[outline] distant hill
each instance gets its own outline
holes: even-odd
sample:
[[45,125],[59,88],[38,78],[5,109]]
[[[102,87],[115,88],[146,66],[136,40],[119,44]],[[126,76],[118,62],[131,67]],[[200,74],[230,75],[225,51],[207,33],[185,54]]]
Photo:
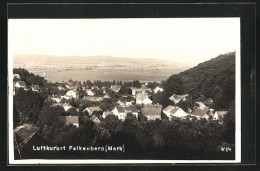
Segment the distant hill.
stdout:
[[29,63],[45,65],[46,64],[111,64],[109,65],[118,64],[165,64],[174,66],[177,68],[183,67],[188,68],[190,68],[191,66],[195,66],[190,62],[184,63],[176,62],[169,60],[162,59],[158,58],[159,59],[151,58],[137,58],[119,57],[105,56],[101,55],[97,56],[62,56],[42,55],[14,55],[14,64],[31,64]]
[[170,76],[164,84],[165,89],[167,96],[173,93],[181,94],[186,93],[191,94],[193,99],[202,101],[208,98],[212,98],[214,102],[217,109],[227,109],[231,102],[235,100],[235,52],[231,52],[223,55],[219,55],[219,56],[208,61],[202,63],[192,68],[178,74]]

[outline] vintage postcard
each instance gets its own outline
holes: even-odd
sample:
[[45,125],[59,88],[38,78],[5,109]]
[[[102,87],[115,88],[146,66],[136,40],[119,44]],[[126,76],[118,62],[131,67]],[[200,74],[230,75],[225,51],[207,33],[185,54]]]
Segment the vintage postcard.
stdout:
[[8,59],[9,111],[8,115],[9,135],[9,164],[119,164],[142,163],[241,163],[241,134],[240,35],[240,18],[106,18],[102,19],[8,19]]

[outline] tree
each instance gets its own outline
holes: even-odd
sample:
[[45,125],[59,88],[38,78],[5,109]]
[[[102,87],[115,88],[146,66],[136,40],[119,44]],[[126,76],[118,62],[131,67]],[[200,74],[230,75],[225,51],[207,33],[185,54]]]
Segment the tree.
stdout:
[[34,74],[30,73],[25,69],[20,68],[18,69],[13,69],[13,73],[15,74],[19,74],[20,76],[20,80],[25,82],[27,86],[28,85],[32,85],[33,84],[41,86],[39,87],[45,86],[43,85],[47,83],[47,82],[44,78],[37,75],[35,76]]
[[176,94],[180,95],[184,93],[184,87],[181,77],[180,77],[177,75],[173,75],[169,77],[163,85],[164,91],[165,89],[166,94],[171,94],[169,95]]
[[65,112],[63,108],[59,106],[55,107],[49,106],[44,106],[41,111],[39,117],[38,121],[38,125],[41,127],[46,126],[44,125],[50,126],[57,123],[59,120],[59,116],[62,116],[64,113]]
[[124,95],[131,95],[132,94],[132,90],[126,86],[122,86],[119,92]]
[[31,91],[21,91],[23,92],[18,92],[14,98],[14,104],[16,108],[18,113],[20,113],[19,118],[19,120],[23,123],[35,123],[38,121],[38,117],[40,112],[43,105],[44,100],[38,93]]
[[145,123],[146,122],[148,118],[144,115],[143,114],[139,114],[138,116],[138,120],[141,122]]
[[113,115],[108,115],[103,121],[100,125],[105,129],[109,131],[110,134],[115,134],[113,133],[117,132],[117,128],[118,128],[121,122],[118,118],[117,116]]
[[229,111],[224,117],[223,129],[222,134],[225,139],[227,143],[234,144],[235,144],[235,101],[232,101],[228,110]]
[[79,116],[79,112],[74,108],[73,107],[69,109],[64,113],[66,116],[72,115],[70,116]]
[[153,89],[157,88],[155,87],[157,86],[161,85],[160,84],[156,82],[148,82],[148,83],[147,87]]
[[19,116],[20,118],[18,111],[17,111],[15,103],[13,105],[13,127],[15,127],[19,125],[20,123],[20,121]]
[[141,88],[142,84],[137,80],[134,80],[133,83],[133,87],[140,88]]

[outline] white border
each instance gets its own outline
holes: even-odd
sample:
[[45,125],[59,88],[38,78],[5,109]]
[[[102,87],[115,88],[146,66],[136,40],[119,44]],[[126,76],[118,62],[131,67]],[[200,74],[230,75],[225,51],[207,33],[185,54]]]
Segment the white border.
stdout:
[[[9,152],[9,164],[150,164],[164,164],[187,163],[209,163],[207,164],[214,163],[241,163],[241,67],[240,47],[241,41],[241,28],[239,28],[239,41],[236,45],[236,50],[235,54],[236,58],[235,67],[236,67],[235,72],[236,76],[235,81],[235,108],[236,114],[235,121],[236,119],[235,136],[235,160],[108,160],[104,159],[104,160],[97,159],[97,160],[93,159],[79,160],[69,160],[33,159],[28,159],[14,160],[14,146],[13,141],[14,143],[13,134],[13,55],[11,47],[12,41],[12,35],[10,34],[14,28],[10,27],[9,20],[8,21],[8,128],[8,132],[9,140],[8,144]],[[239,17],[229,17],[234,19],[238,19],[241,27],[241,22]]]

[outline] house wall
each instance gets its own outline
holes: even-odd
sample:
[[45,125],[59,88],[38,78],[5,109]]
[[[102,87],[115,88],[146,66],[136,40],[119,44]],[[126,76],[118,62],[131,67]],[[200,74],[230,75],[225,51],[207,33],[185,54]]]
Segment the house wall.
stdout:
[[144,104],[152,104],[152,102],[149,98],[145,98],[142,102]]
[[150,120],[161,119],[161,115],[146,115],[147,119]]
[[90,111],[87,107],[87,111],[90,117],[92,115],[92,111]]

